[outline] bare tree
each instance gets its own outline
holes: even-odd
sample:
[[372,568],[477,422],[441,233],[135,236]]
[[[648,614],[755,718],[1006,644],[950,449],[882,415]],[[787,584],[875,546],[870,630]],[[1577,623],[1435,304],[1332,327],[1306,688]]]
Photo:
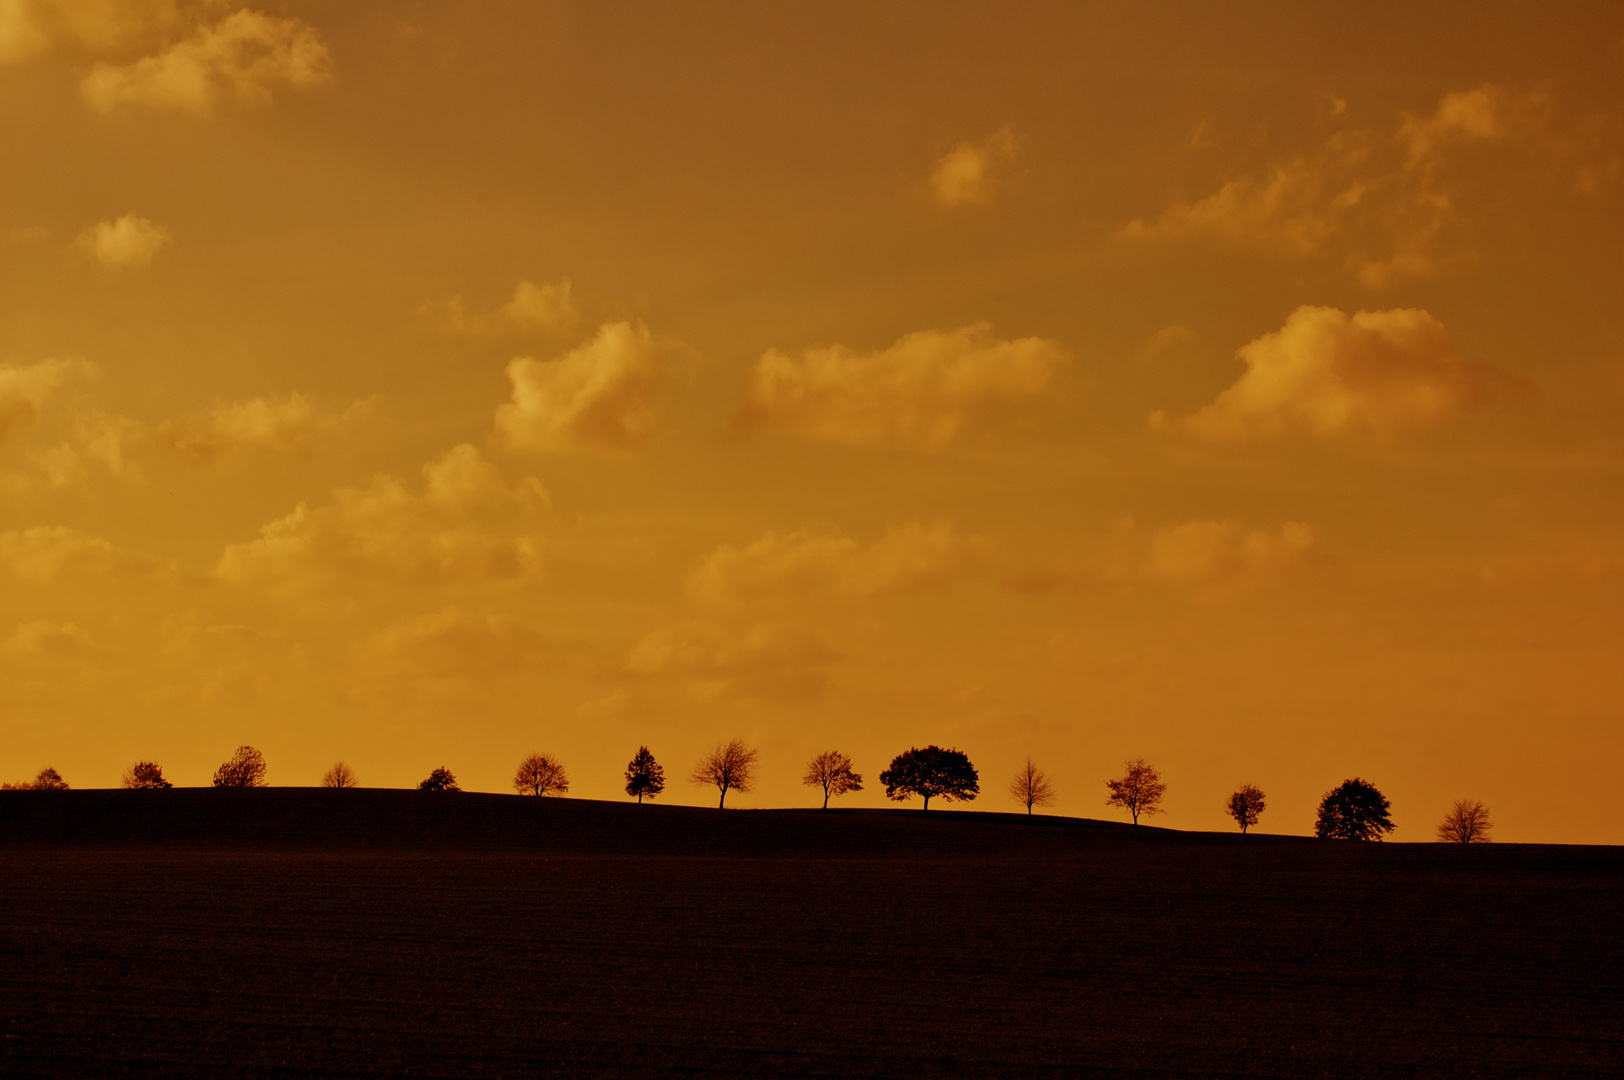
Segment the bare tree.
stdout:
[[358,781],[355,773],[346,763],[340,760],[323,775],[320,786],[325,788],[342,789],[349,789],[358,787]]
[[1492,842],[1489,833],[1492,828],[1488,810],[1481,802],[1473,800],[1458,800],[1436,830],[1439,842],[1468,844]]
[[129,789],[167,789],[172,787],[171,783],[163,777],[161,768],[157,763],[149,761],[140,761],[131,765],[125,772],[121,780],[122,787]]
[[1030,818],[1034,806],[1048,806],[1054,802],[1055,793],[1047,774],[1036,766],[1029,756],[1024,766],[1010,782],[1009,791],[1012,796],[1026,807]]
[[1253,784],[1244,784],[1231,796],[1227,805],[1228,814],[1237,821],[1244,836],[1248,827],[1256,824],[1260,815],[1266,807],[1264,792]]
[[704,756],[696,765],[691,775],[692,782],[703,785],[712,784],[720,790],[719,809],[724,806],[726,793],[731,789],[747,794],[751,789],[757,752],[749,747],[740,739],[734,738],[726,744],[718,746]]
[[651,799],[656,797],[664,790],[665,782],[663,770],[646,746],[641,746],[626,770],[626,793],[637,798],[640,804],[645,796]]
[[549,755],[533,753],[521,763],[513,781],[515,790],[522,794],[540,796],[551,794],[561,794],[569,790],[569,782],[563,765]]
[[69,786],[60,775],[57,770],[51,767],[45,767],[37,776],[30,786],[34,790],[68,790]]
[[251,746],[243,745],[238,748],[232,757],[218,768],[212,781],[213,786],[243,788],[265,786],[267,765],[261,752]]
[[829,798],[862,789],[862,776],[853,771],[851,758],[837,751],[829,751],[817,755],[811,761],[803,781],[804,785],[821,787],[824,794],[823,809],[827,809]]
[[447,768],[442,766],[434,769],[429,776],[418,785],[419,790],[428,791],[450,791],[455,792],[461,790],[452,772]]
[[1105,781],[1110,793],[1105,804],[1130,810],[1135,827],[1141,815],[1147,816],[1163,812],[1159,805],[1167,786],[1162,783],[1156,770],[1141,758],[1127,762],[1124,776],[1119,779]]

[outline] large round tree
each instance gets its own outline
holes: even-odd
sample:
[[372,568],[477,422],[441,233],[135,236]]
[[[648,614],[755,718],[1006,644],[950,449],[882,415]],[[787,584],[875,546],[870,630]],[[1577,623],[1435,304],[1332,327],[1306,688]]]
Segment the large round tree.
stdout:
[[1369,841],[1379,841],[1395,828],[1389,817],[1390,802],[1371,784],[1357,777],[1346,781],[1325,795],[1319,807],[1314,835],[1323,838]]
[[966,755],[955,749],[943,749],[933,745],[923,748],[914,748],[895,756],[888,769],[880,773],[880,781],[885,785],[887,797],[903,802],[913,795],[922,795],[926,811],[931,797],[939,796],[948,801],[966,801],[974,799],[979,792],[977,772]]

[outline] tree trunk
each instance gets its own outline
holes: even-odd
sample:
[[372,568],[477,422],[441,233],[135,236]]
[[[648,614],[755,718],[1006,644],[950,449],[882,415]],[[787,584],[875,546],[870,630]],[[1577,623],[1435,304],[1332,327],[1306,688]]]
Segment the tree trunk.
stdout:
[[724,808],[726,792],[727,788],[724,784],[721,788],[721,794],[718,805],[720,810]]
[[827,787],[825,787],[825,797],[823,803],[822,809],[826,810],[827,808],[829,796],[829,792]]
[[928,812],[928,804],[930,796],[928,794],[924,796],[924,803],[923,810]]

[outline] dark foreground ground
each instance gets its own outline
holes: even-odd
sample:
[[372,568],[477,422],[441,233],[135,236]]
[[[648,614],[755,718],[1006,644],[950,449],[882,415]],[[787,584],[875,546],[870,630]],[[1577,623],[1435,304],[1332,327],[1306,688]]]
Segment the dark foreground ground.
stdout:
[[257,791],[5,792],[0,806],[0,1074],[19,1076],[795,1076],[924,1077],[1169,1076],[1617,1076],[1624,1065],[1624,849],[1539,846],[1364,845],[1139,829],[1077,820],[908,811],[728,811],[463,794],[275,789]]

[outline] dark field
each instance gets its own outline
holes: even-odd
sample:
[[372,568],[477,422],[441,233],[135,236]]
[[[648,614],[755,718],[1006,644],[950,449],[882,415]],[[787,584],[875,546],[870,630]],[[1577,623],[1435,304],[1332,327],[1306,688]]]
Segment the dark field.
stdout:
[[1094,1076],[1618,1076],[1624,1063],[1624,849],[1532,846],[1355,845],[1276,837],[1191,834],[1066,819],[917,811],[729,811],[471,794],[265,789],[0,794],[0,1069],[6,1076]]

